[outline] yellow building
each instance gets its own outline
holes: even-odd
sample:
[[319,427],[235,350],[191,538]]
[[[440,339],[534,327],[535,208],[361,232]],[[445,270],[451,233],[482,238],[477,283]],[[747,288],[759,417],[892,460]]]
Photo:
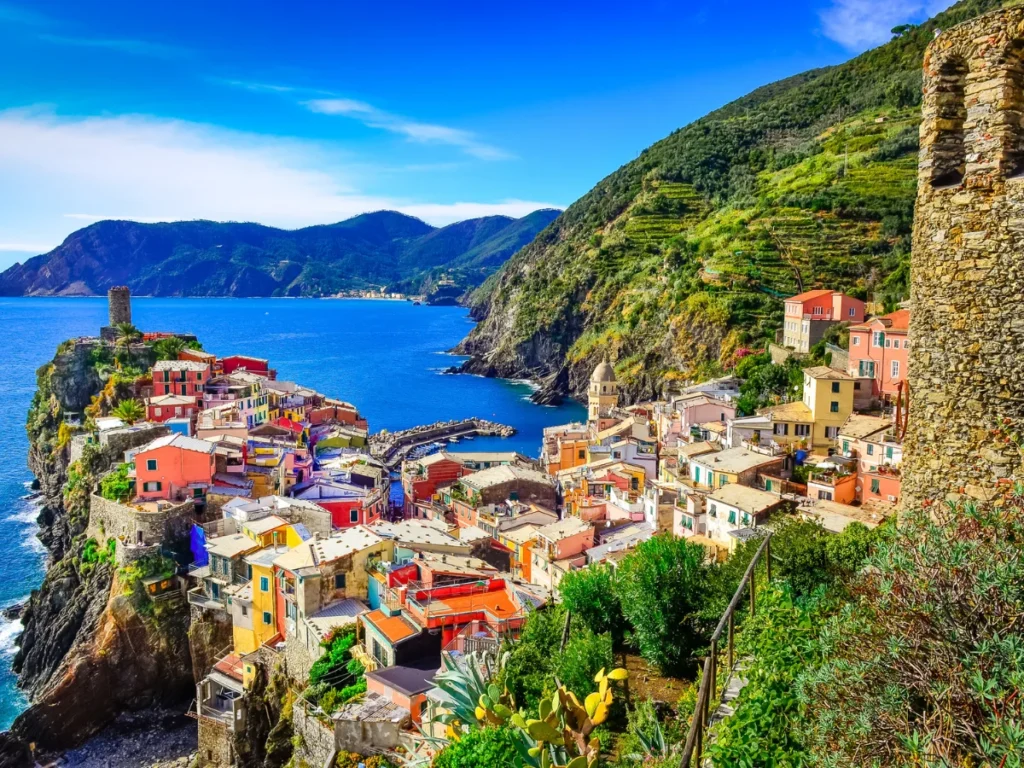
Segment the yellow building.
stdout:
[[242,523],[242,533],[258,543],[261,547],[278,546],[290,548],[296,546],[301,543],[301,539],[289,523],[282,518],[275,515],[272,515],[258,519]]
[[771,439],[780,445],[801,444],[808,448],[826,448],[835,445],[841,427],[853,412],[854,392],[855,381],[853,377],[825,366],[804,369],[802,400],[766,409],[760,413],[771,417],[772,423]]
[[251,578],[247,584],[235,588],[235,593],[231,596],[234,650],[239,655],[251,653],[265,643],[274,639],[278,633],[272,561],[289,550],[285,545],[276,547],[267,547],[245,557],[245,562]]

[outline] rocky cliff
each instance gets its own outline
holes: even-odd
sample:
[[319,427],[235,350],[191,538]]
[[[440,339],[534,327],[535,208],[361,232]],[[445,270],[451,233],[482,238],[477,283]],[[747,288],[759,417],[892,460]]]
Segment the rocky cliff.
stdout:
[[122,568],[94,542],[86,539],[90,496],[101,476],[119,457],[112,452],[89,445],[75,463],[70,462],[71,441],[83,420],[108,413],[117,401],[134,393],[136,375],[152,366],[153,348],[139,343],[119,350],[96,341],[63,343],[52,361],[37,371],[37,388],[26,423],[30,441],[29,462],[43,496],[39,533],[52,559],[41,587],[32,594],[22,617],[24,629],[13,665],[32,705],[15,722],[0,748],[0,753],[18,754],[18,744],[35,743],[41,751],[71,748],[105,727],[122,712],[162,704],[184,708],[194,685],[188,643],[188,613],[184,604],[150,604],[138,585],[147,567],[167,567],[174,564],[142,561]]

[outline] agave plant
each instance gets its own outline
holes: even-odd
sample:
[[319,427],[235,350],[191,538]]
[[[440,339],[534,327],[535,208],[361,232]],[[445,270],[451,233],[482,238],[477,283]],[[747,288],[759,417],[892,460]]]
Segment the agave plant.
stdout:
[[[501,703],[502,691],[490,681],[501,669],[505,656],[498,657],[489,653],[470,652],[460,664],[448,653],[442,654],[443,671],[434,678],[435,685],[451,698],[453,702],[449,712],[440,716],[439,720],[447,726],[449,738],[454,738],[474,725],[488,722],[487,711],[495,704]],[[510,717],[513,711],[506,704],[502,704]],[[488,706],[482,707],[481,702],[485,702]]]

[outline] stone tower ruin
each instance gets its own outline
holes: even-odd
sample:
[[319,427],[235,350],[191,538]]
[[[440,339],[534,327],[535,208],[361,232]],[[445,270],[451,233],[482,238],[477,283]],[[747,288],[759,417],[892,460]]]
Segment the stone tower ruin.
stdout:
[[909,372],[910,402],[901,498],[904,507],[965,495],[981,499],[992,497],[1000,484],[1024,479],[1024,467],[1016,436],[1024,425],[1024,118],[1024,7],[993,12],[941,33],[925,52],[921,144],[913,241]]
[[116,286],[109,289],[108,296],[109,325],[113,327],[123,323],[132,323],[130,291],[127,286]]

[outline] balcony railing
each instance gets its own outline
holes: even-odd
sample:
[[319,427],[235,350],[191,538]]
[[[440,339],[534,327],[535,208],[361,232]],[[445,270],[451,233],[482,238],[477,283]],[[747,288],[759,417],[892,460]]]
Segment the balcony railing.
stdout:
[[703,752],[705,735],[710,723],[710,718],[717,706],[711,708],[712,698],[718,698],[717,682],[719,655],[719,647],[723,634],[727,632],[727,670],[731,675],[734,665],[735,613],[741,602],[745,591],[749,588],[749,611],[753,616],[756,606],[756,573],[758,564],[764,559],[766,566],[766,583],[771,581],[771,561],[770,544],[772,532],[767,530],[764,540],[753,557],[720,621],[711,637],[709,654],[704,662],[702,679],[679,767],[688,768],[694,763],[698,766],[703,765]]

